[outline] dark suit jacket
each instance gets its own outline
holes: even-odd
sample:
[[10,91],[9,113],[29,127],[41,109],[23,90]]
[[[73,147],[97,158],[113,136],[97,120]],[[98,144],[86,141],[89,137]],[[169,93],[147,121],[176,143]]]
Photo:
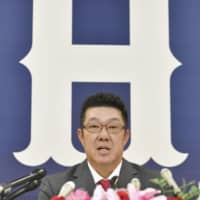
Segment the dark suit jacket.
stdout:
[[[39,196],[39,200],[48,200],[53,196],[57,195],[61,189],[62,185],[68,181],[72,181],[76,184],[76,188],[80,188],[84,189],[89,192],[90,195],[92,195],[95,185],[93,178],[87,164],[87,163],[86,159],[85,161],[81,163],[67,169],[67,171],[49,176],[45,177],[42,182],[40,188]],[[145,169],[142,167],[138,165],[129,162],[124,159],[123,158],[122,166],[119,177],[117,186],[118,188],[122,188],[126,187],[129,182],[134,178],[138,178],[141,182],[141,186],[143,189],[147,187],[156,187],[156,186],[152,184],[149,180],[156,177],[159,177],[159,173]]]

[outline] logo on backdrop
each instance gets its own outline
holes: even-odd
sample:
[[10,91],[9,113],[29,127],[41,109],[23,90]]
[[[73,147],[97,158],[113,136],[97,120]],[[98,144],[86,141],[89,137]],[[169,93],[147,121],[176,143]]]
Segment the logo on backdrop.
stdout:
[[[170,114],[170,77],[172,72],[179,64],[169,49],[168,10],[168,0],[162,1],[152,1],[140,0],[130,1],[130,46],[125,46],[71,45],[72,3],[71,1],[60,0],[59,2],[45,0],[46,3],[38,1],[34,1],[33,36],[33,42],[31,50],[25,59],[21,61],[30,71],[32,75],[32,124],[30,145],[23,151],[14,153],[17,160],[26,165],[39,165],[45,162],[51,157],[58,163],[62,165],[71,165],[81,160],[83,156],[72,146],[70,136],[66,139],[66,133],[71,133],[71,85],[72,81],[83,82],[130,82],[131,86],[131,125],[134,141],[125,152],[125,157],[137,163],[142,164],[146,162],[151,158],[161,165],[168,166],[175,166],[185,161],[187,154],[180,153],[171,145]],[[55,147],[55,140],[59,145]],[[166,151],[169,156],[166,158]]]

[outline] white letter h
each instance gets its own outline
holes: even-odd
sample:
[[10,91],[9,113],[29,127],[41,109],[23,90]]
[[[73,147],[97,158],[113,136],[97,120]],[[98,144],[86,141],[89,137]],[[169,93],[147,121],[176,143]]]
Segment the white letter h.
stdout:
[[[24,151],[15,153],[14,154],[17,159],[24,164],[34,166],[42,164],[52,157],[57,163],[68,166],[80,161],[83,156],[71,145],[71,85],[72,81],[111,82],[131,82],[131,112],[132,120],[131,124],[133,136],[132,137],[133,144],[126,150],[125,155],[129,160],[141,164],[145,163],[151,158],[161,165],[166,166],[174,166],[180,164],[186,159],[187,155],[177,152],[173,147],[171,143],[170,116],[170,77],[172,72],[179,63],[177,61],[170,52],[169,45],[168,16],[168,0],[134,0],[134,6],[132,0],[130,0],[130,6],[131,46],[102,46],[88,45],[74,46],[71,44],[72,30],[72,0],[61,0],[57,1],[51,0],[34,0],[33,31],[33,46],[29,54],[23,61],[32,74],[32,118],[31,140],[29,146]],[[113,70],[116,74],[113,76]],[[91,70],[92,74],[88,73]]]

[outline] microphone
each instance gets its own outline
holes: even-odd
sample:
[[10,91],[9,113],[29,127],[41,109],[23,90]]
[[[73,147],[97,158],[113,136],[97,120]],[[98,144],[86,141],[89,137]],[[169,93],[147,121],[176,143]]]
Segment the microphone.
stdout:
[[[127,185],[128,194],[131,200],[132,199],[136,199],[134,198],[139,199],[137,198],[141,199],[141,197],[137,196],[139,197],[135,197],[140,194],[137,192],[139,191],[141,187],[141,183],[139,179],[140,178],[132,178],[132,179]],[[138,194],[135,196],[136,192]]]
[[0,185],[0,192],[1,196],[2,194],[6,194],[8,193],[14,188],[29,182],[31,182],[35,180],[39,180],[45,176],[46,174],[46,170],[44,169],[35,169],[37,170],[33,170],[29,175],[21,177],[21,178],[14,180],[9,183],[4,184]]
[[111,188],[115,188],[113,189],[117,188],[118,180],[119,180],[118,176],[113,176],[110,181],[110,184]]
[[141,186],[141,183],[139,179],[137,178],[133,178],[130,183],[131,184],[133,185],[135,189],[140,190]]
[[4,185],[6,184],[1,184],[0,187],[0,196],[1,194],[4,190]]
[[181,192],[181,190],[176,183],[173,177],[173,174],[172,173],[169,169],[165,168],[161,170],[161,175],[169,185],[170,187],[171,185],[173,189],[175,194],[176,194]]
[[40,185],[41,181],[39,180],[34,180],[34,181],[26,183],[25,185],[14,192],[4,197],[6,200],[13,200],[17,197],[20,196],[25,193],[35,189]]
[[69,181],[65,183],[62,187],[58,195],[56,196],[54,196],[50,199],[53,200],[64,200],[66,196],[67,197],[75,188],[75,183],[71,181]]

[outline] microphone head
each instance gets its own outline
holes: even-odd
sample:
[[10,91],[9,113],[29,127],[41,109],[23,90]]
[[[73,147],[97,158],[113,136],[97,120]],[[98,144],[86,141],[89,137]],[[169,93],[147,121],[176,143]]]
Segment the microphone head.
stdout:
[[46,169],[42,168],[40,169],[36,169],[31,172],[31,174],[36,175],[36,179],[37,177],[38,179],[43,178],[46,174],[47,173]]
[[172,172],[168,169],[167,168],[163,168],[165,169],[162,169],[160,173],[161,175],[165,180],[168,184],[168,185],[173,187],[174,193],[176,194],[180,192],[181,192],[181,190],[176,183],[176,181],[174,180]]
[[113,176],[110,181],[111,188],[117,188],[118,180],[118,176]]
[[138,190],[140,190],[141,186],[141,183],[139,179],[137,178],[133,178],[130,183]]
[[171,177],[173,176],[171,171],[168,169],[167,168],[163,168],[160,173],[161,173],[161,176],[165,179],[173,178]]
[[71,191],[73,191],[75,188],[75,183],[71,181],[69,181],[65,183],[62,187],[58,195],[60,197],[67,197]]
[[4,195],[10,192],[11,190],[11,188],[6,186],[9,184],[4,183],[0,185],[0,198],[2,194],[3,195]]
[[4,188],[3,185],[0,185],[0,192],[1,194],[1,190],[2,192]]

